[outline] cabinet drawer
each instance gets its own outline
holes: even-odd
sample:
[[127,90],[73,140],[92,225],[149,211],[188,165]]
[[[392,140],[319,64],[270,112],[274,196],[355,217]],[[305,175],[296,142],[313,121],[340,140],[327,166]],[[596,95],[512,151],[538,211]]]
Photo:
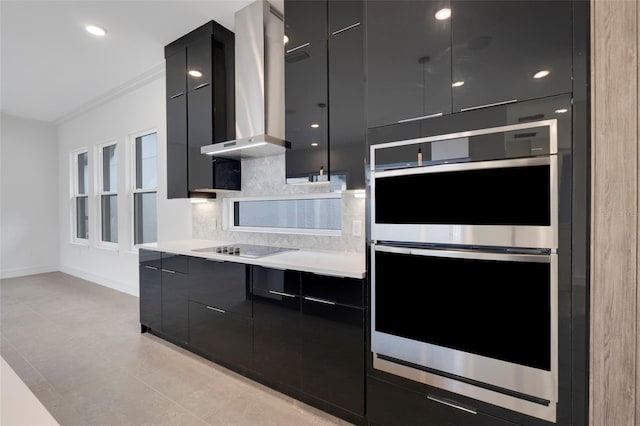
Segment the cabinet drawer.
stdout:
[[303,297],[309,297],[338,304],[360,307],[364,306],[364,281],[359,279],[325,276],[308,273],[302,273],[302,293]]
[[255,295],[266,297],[282,296],[283,297],[300,295],[300,272],[287,270],[281,270],[256,266],[252,266],[253,287],[253,291]]
[[196,302],[248,317],[252,317],[252,304],[250,290],[250,283],[247,272],[248,266],[240,263],[215,261],[199,258],[190,258],[190,274],[189,299]]
[[[396,426],[428,426],[432,425],[443,426],[516,426],[515,424],[486,414],[466,411],[444,404],[451,403],[458,405],[456,401],[448,400],[444,396],[436,394],[422,394],[404,389],[370,376],[367,379],[367,403],[368,411],[367,415],[371,423],[375,425]],[[459,405],[463,408],[475,411],[474,407],[469,407],[465,405]],[[437,402],[429,398],[434,398]]]
[[231,364],[243,368],[251,368],[253,345],[253,339],[252,320],[211,306],[190,301],[189,306],[189,344],[207,354],[215,360]]
[[189,272],[188,263],[189,256],[187,256],[171,253],[162,252],[162,269],[169,270],[174,272],[187,273]]
[[139,263],[141,267],[150,267],[146,269],[154,269],[152,268],[161,269],[161,252],[150,250],[143,249],[139,249]]

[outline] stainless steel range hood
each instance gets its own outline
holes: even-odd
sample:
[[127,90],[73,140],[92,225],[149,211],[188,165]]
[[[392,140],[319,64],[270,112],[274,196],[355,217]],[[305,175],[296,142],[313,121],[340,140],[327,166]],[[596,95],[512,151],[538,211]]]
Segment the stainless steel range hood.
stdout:
[[236,159],[263,157],[284,153],[291,144],[284,139],[285,130],[284,115],[284,24],[282,14],[269,3],[262,0],[258,0],[235,13],[235,38],[236,140],[232,140],[208,145],[201,148],[203,154]]

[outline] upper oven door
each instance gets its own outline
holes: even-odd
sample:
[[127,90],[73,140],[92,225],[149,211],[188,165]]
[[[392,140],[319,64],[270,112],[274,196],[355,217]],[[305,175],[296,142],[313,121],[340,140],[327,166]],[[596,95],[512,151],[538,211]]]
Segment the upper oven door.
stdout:
[[[372,146],[371,212],[372,220],[371,236],[374,241],[394,241],[442,244],[556,249],[558,245],[558,169],[556,120],[516,125]],[[520,158],[508,158],[516,152],[510,147],[514,140],[520,143],[526,137],[534,138],[537,143],[527,145],[528,149],[518,151]],[[417,159],[413,164],[407,159],[412,151]]]

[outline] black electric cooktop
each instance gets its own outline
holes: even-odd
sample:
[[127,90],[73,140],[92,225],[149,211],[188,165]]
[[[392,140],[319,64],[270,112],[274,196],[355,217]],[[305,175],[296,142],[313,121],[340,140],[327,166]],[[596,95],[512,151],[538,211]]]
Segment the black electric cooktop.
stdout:
[[259,258],[278,253],[289,251],[298,250],[293,248],[289,248],[270,246],[247,244],[231,244],[227,245],[216,246],[193,250],[199,252],[205,252],[249,258]]

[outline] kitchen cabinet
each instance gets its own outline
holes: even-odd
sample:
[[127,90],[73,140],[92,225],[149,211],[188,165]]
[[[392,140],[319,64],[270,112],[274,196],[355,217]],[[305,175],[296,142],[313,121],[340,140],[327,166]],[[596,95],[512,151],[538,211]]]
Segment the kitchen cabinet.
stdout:
[[479,412],[475,408],[450,399],[441,393],[421,393],[399,387],[380,379],[369,376],[367,380],[367,417],[371,425],[398,426],[422,426],[427,425],[450,426],[514,426],[517,424]]
[[139,249],[139,280],[140,302],[140,322],[143,329],[148,328],[160,331],[162,327],[162,295],[161,272],[161,253],[155,251]]
[[[545,1],[529,0],[514,2],[473,0],[452,0],[452,68],[453,82],[465,83],[452,89],[453,108],[454,112],[489,104],[524,100],[572,92],[572,5],[570,0]],[[548,75],[535,79],[536,73],[546,71]]]
[[287,271],[256,266],[252,268],[253,279],[254,337],[254,369],[262,377],[270,382],[297,390],[301,388],[302,367],[301,362],[301,345],[302,341],[300,311],[300,273],[295,271]]
[[367,124],[369,128],[451,113],[451,19],[437,19],[436,15],[439,11],[452,8],[449,0],[412,0],[399,2],[393,1],[376,1],[366,2],[367,74]]
[[168,253],[162,253],[161,259],[162,263],[161,273],[162,291],[162,332],[170,337],[183,344],[188,341],[188,285],[189,281],[187,257]]
[[364,189],[365,126],[364,91],[364,66],[363,1],[312,1],[286,0],[285,4],[285,33],[288,38],[285,59],[285,138],[292,143],[286,154],[286,176],[289,182],[300,180],[307,182],[331,182],[331,190]]
[[345,182],[345,189],[365,189],[365,176],[364,167],[366,154],[365,143],[365,89],[364,66],[364,38],[363,21],[364,1],[341,1],[329,0],[328,8],[329,42],[328,40],[329,87],[329,169],[331,181],[340,180]]
[[301,178],[307,181],[327,181],[329,176],[329,136],[327,56],[327,2],[323,1],[286,0],[284,4],[285,34],[288,40],[285,46],[285,139],[291,143],[291,148],[286,151],[286,176],[289,181],[293,178]]
[[[302,390],[307,393],[357,415],[364,415],[365,357],[365,310],[362,306],[363,299],[353,298],[353,288],[359,286],[361,294],[364,287],[361,280],[323,276],[307,273],[301,273],[302,281],[301,333],[303,337],[302,348]],[[345,292],[339,291],[341,284],[351,288]],[[341,302],[354,302],[357,306],[346,305]]]
[[236,160],[220,159],[200,154],[201,146],[235,138],[235,84],[234,34],[215,22],[211,21],[165,47],[167,108],[167,160],[168,198],[185,198],[192,195],[220,190],[240,190],[240,162]]

